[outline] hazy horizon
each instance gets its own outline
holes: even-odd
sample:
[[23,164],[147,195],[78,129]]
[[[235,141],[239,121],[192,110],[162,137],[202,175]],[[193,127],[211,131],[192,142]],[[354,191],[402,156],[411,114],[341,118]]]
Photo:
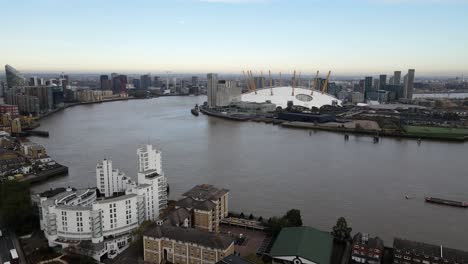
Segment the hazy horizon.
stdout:
[[409,0],[298,0],[294,1],[278,0],[180,0],[160,1],[138,0],[130,2],[124,1],[74,1],[46,0],[40,1],[24,0],[2,3],[4,21],[9,21],[3,28],[4,39],[0,43],[0,65],[9,64],[23,72],[133,72],[137,73],[170,71],[174,72],[239,74],[244,70],[283,72],[299,71],[314,74],[317,69],[324,73],[330,70],[336,75],[373,75],[414,68],[418,76],[461,76],[464,72],[468,73],[468,52],[462,52],[468,45],[468,37],[462,25],[468,23],[468,17],[465,13],[468,7],[468,0],[433,1]]

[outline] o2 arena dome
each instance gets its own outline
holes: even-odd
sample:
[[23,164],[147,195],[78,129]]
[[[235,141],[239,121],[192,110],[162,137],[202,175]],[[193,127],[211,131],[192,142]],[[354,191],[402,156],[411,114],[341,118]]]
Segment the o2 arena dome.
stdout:
[[294,88],[294,97],[292,94],[292,89],[291,85],[286,87],[276,87],[272,88],[273,94],[272,96],[270,88],[265,88],[257,91],[255,95],[255,91],[247,93],[241,95],[241,100],[247,102],[252,102],[263,103],[268,100],[272,103],[283,108],[287,108],[287,102],[292,100],[294,105],[298,105],[311,109],[309,108],[315,107],[319,108],[325,105],[332,105],[334,101],[339,105],[341,105],[341,101],[331,95],[315,90],[313,92],[309,89],[299,88]]

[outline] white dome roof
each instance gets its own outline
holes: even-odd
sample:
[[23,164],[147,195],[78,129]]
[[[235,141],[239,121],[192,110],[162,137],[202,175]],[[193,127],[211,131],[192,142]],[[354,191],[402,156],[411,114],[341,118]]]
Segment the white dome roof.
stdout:
[[319,92],[314,90],[311,96],[311,90],[302,88],[295,88],[294,91],[295,96],[292,96],[292,87],[288,86],[289,87],[273,87],[273,96],[271,95],[269,87],[261,90],[257,90],[257,94],[253,92],[242,94],[242,101],[262,103],[268,100],[277,105],[283,108],[287,107],[287,101],[293,101],[294,105],[298,105],[309,108],[314,107],[314,106],[319,108],[324,105],[332,105],[332,101],[337,101],[338,105],[342,102],[335,97],[328,94]]

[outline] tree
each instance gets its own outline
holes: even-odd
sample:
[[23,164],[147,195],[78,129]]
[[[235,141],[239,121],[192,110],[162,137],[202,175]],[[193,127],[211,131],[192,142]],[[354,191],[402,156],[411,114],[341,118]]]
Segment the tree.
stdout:
[[336,225],[333,227],[332,234],[335,240],[336,239],[338,241],[343,242],[351,238],[351,234],[352,228],[350,227],[348,227],[346,219],[344,217],[340,217],[337,221]]
[[302,220],[300,210],[296,209],[292,209],[288,211],[284,217],[286,219],[288,226],[293,227],[298,226],[302,226]]
[[33,225],[35,225],[39,222],[34,216],[31,204],[28,184],[14,181],[7,181],[0,185],[0,214],[4,223],[21,235],[30,233],[33,229]]
[[253,214],[250,214],[249,216],[249,220],[253,220],[254,218]]
[[243,218],[241,219],[245,218],[244,213],[242,211],[241,214],[240,213],[239,218]]
[[262,222],[263,221],[263,217],[261,215],[258,219],[259,222]]

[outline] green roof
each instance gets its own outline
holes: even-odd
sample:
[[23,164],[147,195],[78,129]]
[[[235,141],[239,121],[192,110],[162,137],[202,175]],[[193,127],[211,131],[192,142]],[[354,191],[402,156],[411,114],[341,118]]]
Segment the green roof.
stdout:
[[328,233],[309,227],[290,227],[288,228],[283,228],[277,238],[270,252],[271,256],[275,258],[276,257],[298,256],[319,264],[329,264],[332,253],[333,243],[333,237]]

